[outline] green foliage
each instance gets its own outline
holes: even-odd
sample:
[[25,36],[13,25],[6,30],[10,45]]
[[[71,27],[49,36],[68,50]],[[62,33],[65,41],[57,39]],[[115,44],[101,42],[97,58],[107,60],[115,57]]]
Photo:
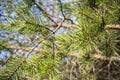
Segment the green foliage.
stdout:
[[[119,23],[119,12],[120,5],[118,0],[82,0],[79,1],[80,4],[65,3],[63,6],[63,14],[64,12],[66,18],[71,19],[74,17],[77,19],[73,22],[77,22],[77,29],[72,28],[70,29],[65,29],[66,32],[65,32],[58,34],[56,32],[54,36],[50,31],[51,27],[51,23],[46,17],[50,16],[40,12],[37,13],[41,15],[35,15],[35,11],[30,9],[36,9],[36,6],[32,6],[33,4],[32,0],[26,0],[26,2],[21,4],[17,4],[15,9],[16,15],[14,18],[7,16],[7,23],[5,24],[0,24],[0,29],[5,30],[12,33],[17,32],[18,34],[27,35],[34,35],[39,36],[38,40],[35,39],[31,41],[34,41],[29,45],[31,48],[32,43],[39,44],[41,50],[42,49],[46,51],[35,52],[26,58],[23,56],[18,55],[14,54],[6,63],[0,70],[0,80],[5,80],[9,78],[14,71],[16,73],[12,76],[12,80],[20,80],[28,78],[35,80],[41,80],[45,79],[54,80],[68,80],[72,77],[75,77],[77,80],[80,79],[86,80],[91,77],[90,71],[95,61],[94,59],[91,59],[91,55],[94,54],[99,54],[106,57],[106,58],[110,58],[114,56],[118,56],[117,52],[116,51],[116,44],[115,42],[116,38],[115,31],[110,30],[106,29],[106,25]],[[11,39],[5,39],[0,41],[0,50],[3,50],[8,44],[7,42]],[[25,59],[16,72],[15,71],[21,62],[21,61]],[[50,34],[52,35],[50,36],[45,39],[43,38]],[[93,80],[97,79],[96,78],[93,74],[92,80]],[[65,20],[67,21],[63,23],[69,23],[69,20]],[[37,48],[39,47],[37,45],[37,47],[33,45],[32,47]],[[43,40],[40,44],[39,40],[40,41]],[[14,46],[17,43],[13,43]],[[29,51],[34,52],[34,48],[33,51]],[[57,8],[58,9],[62,7]]]
[[[0,68],[0,73],[1,71],[0,76],[0,80],[7,80],[16,68],[19,64],[23,57],[24,56],[17,55],[13,55],[13,56],[8,59],[10,60],[5,61],[4,64],[5,64],[2,68],[1,70]],[[12,77],[14,78],[12,79],[15,79],[15,77],[19,77],[17,75]]]
[[37,80],[50,78],[51,76],[52,79],[56,77],[55,76],[60,78],[60,77],[56,75],[60,74],[60,71],[58,69],[60,63],[60,59],[61,60],[59,55],[56,55],[56,57],[53,62],[53,55],[50,54],[52,53],[38,53],[40,54],[36,54],[34,55],[26,61],[24,65],[22,65],[22,66],[18,72],[22,75],[19,75],[19,77],[26,78],[24,77],[29,77],[37,79]]

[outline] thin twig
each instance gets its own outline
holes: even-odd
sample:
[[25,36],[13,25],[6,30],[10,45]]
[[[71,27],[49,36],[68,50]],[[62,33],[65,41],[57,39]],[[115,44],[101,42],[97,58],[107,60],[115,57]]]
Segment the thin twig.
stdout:
[[61,12],[63,16],[64,19],[67,20],[71,21],[71,24],[75,24],[72,22],[74,21],[68,18],[67,19],[63,11],[63,8],[61,0],[58,0],[58,1],[60,5]]
[[58,0],[58,1],[60,5],[61,12],[65,20],[65,18],[66,18],[63,12],[63,7],[61,1],[62,0]]

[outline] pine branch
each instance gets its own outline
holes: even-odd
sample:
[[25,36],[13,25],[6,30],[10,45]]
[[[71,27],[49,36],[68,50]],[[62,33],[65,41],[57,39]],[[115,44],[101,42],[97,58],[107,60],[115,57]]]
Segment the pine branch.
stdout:
[[[65,21],[63,20],[58,26],[58,27],[54,29],[52,34],[47,35],[44,39],[38,42],[39,43],[35,45],[29,52],[26,56],[15,69],[10,75],[9,74],[8,80],[11,80],[12,77],[19,69],[29,56],[34,50],[34,48],[35,50],[37,46],[49,37],[53,35],[53,33],[57,33],[55,32],[60,28],[61,24]],[[53,54],[54,56],[55,54],[54,50],[53,52],[52,50]]]
[[17,55],[13,55],[13,57],[12,55],[4,66],[2,66],[2,70],[4,70],[0,72],[0,80],[9,80],[7,79],[8,77],[14,69],[19,63],[22,59],[23,57],[24,56]]
[[[114,29],[119,30],[120,29],[120,25],[118,24],[115,25],[113,24],[109,25],[105,25],[105,28],[108,29]],[[75,24],[69,24],[63,23],[61,26],[61,27],[68,28],[68,27],[71,28],[79,28],[79,26]],[[54,24],[51,26],[55,27],[58,26]],[[59,24],[61,23],[56,23]]]
[[[38,3],[36,3],[36,1],[34,0],[35,3],[40,11],[42,11],[43,14],[45,14],[54,23],[54,25],[52,25],[53,27],[57,27],[60,23],[59,23],[53,19],[53,17],[51,17],[51,15],[46,11]],[[61,1],[59,0],[60,1],[60,5],[61,5],[61,11],[64,18],[64,20],[70,20],[73,25],[73,21],[71,19],[67,19],[65,16],[63,12],[62,4]],[[66,27],[66,26],[65,26],[66,24],[63,25],[63,27]],[[71,26],[71,25],[68,25]],[[62,24],[61,25],[62,26]],[[68,27],[68,26],[67,27]]]
[[14,75],[19,69],[29,56],[39,44],[45,40],[49,37],[52,36],[50,35],[52,34],[48,35],[42,40],[38,42],[39,43],[35,45],[34,48],[32,48],[26,56],[18,65],[10,75],[9,74],[8,80],[11,80],[12,76],[14,76]]
[[[91,58],[96,59],[100,59],[103,60],[101,59],[108,60],[110,59],[110,58],[108,58],[99,54],[93,54],[92,53]],[[33,49],[28,47],[27,48],[25,47],[20,47],[12,46],[8,46],[8,48],[13,49],[22,50],[31,51]],[[34,48],[34,50],[32,51],[39,52],[45,52],[52,53],[52,51],[48,50],[50,51],[43,49]],[[116,60],[120,61],[120,57],[110,57],[112,58],[111,59]],[[72,56],[79,57],[78,55],[76,56],[76,54],[69,54]],[[55,53],[58,53],[58,51],[55,51]],[[79,54],[78,52],[77,54]]]

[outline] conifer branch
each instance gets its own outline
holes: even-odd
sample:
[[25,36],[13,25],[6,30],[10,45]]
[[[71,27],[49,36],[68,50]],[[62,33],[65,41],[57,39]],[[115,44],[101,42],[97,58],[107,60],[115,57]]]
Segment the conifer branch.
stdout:
[[[7,46],[7,48],[19,50],[31,51],[33,49],[28,47],[27,48],[25,47],[20,47],[12,46]],[[108,58],[99,54],[94,54],[89,56],[91,56],[91,58],[98,59],[104,59],[105,60],[110,58]],[[52,51],[48,50],[50,51],[43,49],[34,48],[33,51],[38,52],[45,52],[52,53]],[[119,62],[120,58],[120,57],[112,57],[113,60],[118,60]],[[75,54],[71,54],[69,55],[73,56],[77,57],[78,57],[78,55],[76,56],[76,54],[74,55]],[[58,51],[55,51],[56,54]],[[78,52],[77,55],[78,54],[79,54]]]
[[[58,24],[58,27],[55,29],[54,29],[52,34],[47,35],[44,39],[38,42],[29,52],[23,60],[23,61],[20,62],[20,63],[13,72],[12,72],[8,78],[8,80],[11,80],[12,77],[19,69],[29,56],[34,50],[34,48],[35,50],[37,46],[49,37],[53,35],[53,32],[54,33],[59,29],[61,25],[64,21],[64,19],[59,26]],[[55,55],[54,48],[53,46],[53,57]]]
[[15,69],[12,73],[11,71],[10,77],[9,75],[8,80],[12,80],[11,79],[14,75],[19,69],[23,64],[29,56],[34,50],[37,46],[49,37],[52,36],[50,35],[52,34],[48,35],[42,40],[38,42],[39,43],[35,45],[34,48],[32,48],[26,56]]

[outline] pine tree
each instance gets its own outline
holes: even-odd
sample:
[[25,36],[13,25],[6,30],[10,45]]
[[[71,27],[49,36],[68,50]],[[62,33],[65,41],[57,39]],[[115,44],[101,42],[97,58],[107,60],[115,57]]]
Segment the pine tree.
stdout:
[[120,35],[119,36],[120,28],[120,1],[118,0],[73,0],[72,1],[66,0],[65,2],[61,0],[56,1],[52,0],[48,3],[48,2],[36,0],[26,0],[25,2],[21,1],[0,1],[2,5],[2,10],[6,15],[0,14],[1,19],[0,30],[0,49],[5,55],[5,50],[10,54],[0,61],[0,80],[58,80],[100,80],[111,79],[120,80],[119,76],[120,72],[119,65],[120,67],[120,47],[119,43]]

